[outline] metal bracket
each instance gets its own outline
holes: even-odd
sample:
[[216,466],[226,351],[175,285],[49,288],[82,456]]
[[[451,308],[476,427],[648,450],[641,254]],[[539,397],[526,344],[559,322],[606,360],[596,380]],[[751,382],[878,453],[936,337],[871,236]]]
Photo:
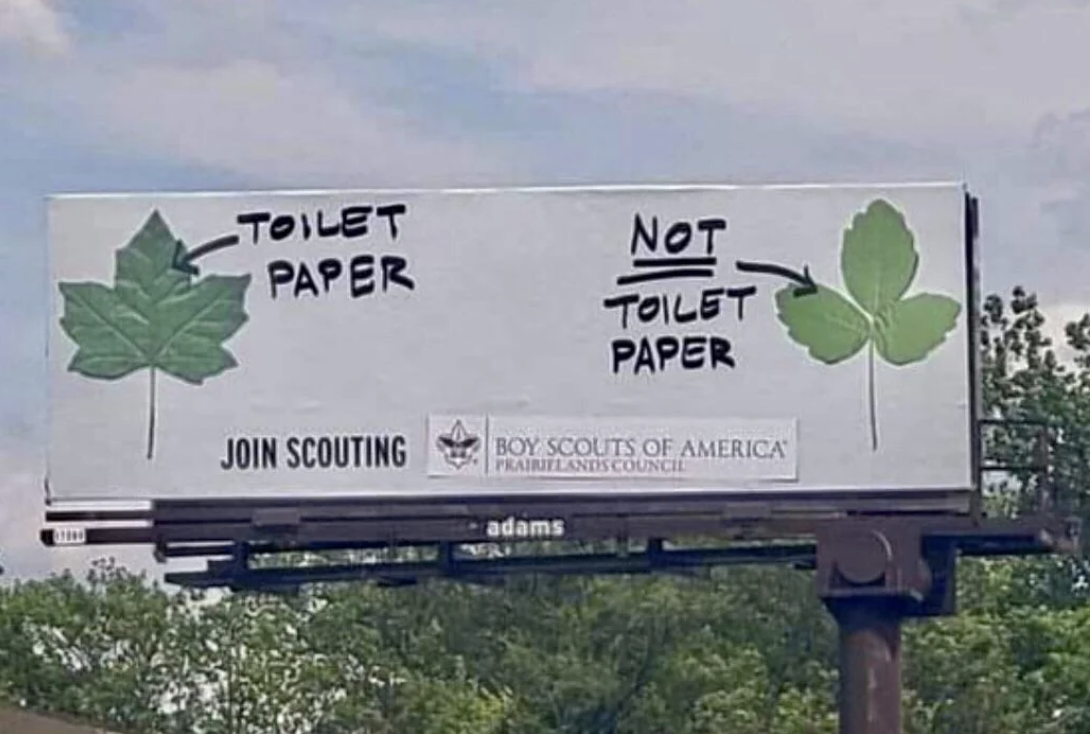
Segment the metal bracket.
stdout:
[[817,530],[815,586],[818,594],[833,610],[843,601],[860,600],[880,601],[892,605],[902,617],[948,616],[956,613],[955,594],[956,561],[958,556],[1023,555],[1054,552],[1072,554],[1081,548],[1081,523],[1075,518],[1058,518],[1048,514],[1007,520],[993,519],[976,522],[966,519],[934,519],[903,517],[861,518],[830,523]]
[[924,540],[924,529],[918,524],[900,521],[891,521],[884,523],[836,523],[818,532],[815,583],[818,595],[834,610],[841,602],[860,599],[880,600],[897,608],[900,615],[915,617],[951,615],[955,613],[954,579],[957,553],[956,541],[940,539]]
[[954,615],[956,563],[959,550],[997,551],[1012,555],[1030,552],[1033,547],[1069,553],[1079,549],[1078,524],[1059,522],[1054,517],[1044,516],[1008,520],[949,522],[901,517],[832,523],[817,532],[817,566],[815,577],[817,592],[837,621],[840,642],[839,687],[840,732],[855,734],[890,734],[901,730],[901,629],[906,618]]
[[1028,508],[1030,513],[1043,513],[1057,510],[1060,506],[1059,488],[1054,481],[1053,458],[1057,443],[1055,428],[1050,421],[1042,419],[979,419],[977,431],[982,443],[985,436],[985,429],[1032,430],[1032,446],[1029,450],[1029,460],[1023,463],[980,462],[977,482],[983,490],[983,478],[988,474],[1003,473],[1030,475],[1036,479]]

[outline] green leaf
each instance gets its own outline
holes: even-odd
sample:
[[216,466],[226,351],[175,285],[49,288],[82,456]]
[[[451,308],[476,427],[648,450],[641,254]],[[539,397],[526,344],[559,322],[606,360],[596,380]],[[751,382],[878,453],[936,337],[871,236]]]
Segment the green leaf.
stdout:
[[153,456],[155,416],[155,379],[156,369],[195,386],[238,365],[236,359],[223,345],[248,319],[243,306],[251,275],[231,276],[210,275],[194,282],[194,276],[176,265],[186,251],[156,210],[124,248],[118,250],[115,260],[115,282],[113,288],[93,282],[59,284],[64,303],[64,312],[60,320],[61,329],[79,346],[67,369],[93,379],[117,380],[141,369],[149,368],[148,459]]
[[908,229],[903,215],[886,201],[878,199],[870,203],[864,212],[854,215],[851,224],[844,234],[841,255],[841,269],[848,292],[868,314],[875,316],[902,297],[910,286],[918,268],[918,255],[915,248],[913,233]]
[[70,369],[96,379],[118,379],[148,365],[145,349],[146,322],[143,316],[135,311],[122,300],[114,290],[98,283],[62,283],[59,287],[65,302],[65,310],[60,322],[63,329],[80,347],[70,365]]
[[190,283],[191,275],[174,267],[180,244],[156,210],[126,246],[118,251],[116,256],[115,277],[117,291],[124,300],[150,321],[155,318],[157,305],[174,293],[183,291]]
[[127,245],[117,252],[114,289],[95,283],[63,283],[59,286],[66,303],[60,325],[79,347],[68,368],[94,379],[119,379],[141,368],[156,368],[194,385],[237,365],[235,358],[221,345],[245,323],[244,298],[252,276],[208,276],[194,283],[192,276],[174,266],[180,245],[156,211]]
[[155,366],[188,382],[199,384],[206,378],[219,374],[237,364],[233,356],[222,347],[222,342],[235,333],[245,322],[247,317],[243,309],[243,300],[251,276],[223,276],[209,275],[192,287],[166,297],[160,304],[160,317],[153,325],[152,341],[156,355]]
[[955,326],[961,307],[954,299],[945,296],[925,293],[889,305],[875,321],[875,340],[878,353],[889,363],[899,366],[921,361],[944,341],[946,336]]
[[868,341],[871,331],[867,317],[853,304],[833,289],[819,285],[815,294],[795,296],[796,286],[783,287],[775,296],[779,319],[787,327],[789,337],[802,346],[806,347],[813,358],[830,365],[844,361],[859,352]]

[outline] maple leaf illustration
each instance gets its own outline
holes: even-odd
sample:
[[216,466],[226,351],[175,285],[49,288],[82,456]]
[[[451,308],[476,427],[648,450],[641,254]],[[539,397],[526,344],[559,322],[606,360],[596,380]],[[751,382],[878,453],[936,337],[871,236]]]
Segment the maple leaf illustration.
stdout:
[[179,265],[186,255],[183,243],[176,239],[158,211],[154,211],[130,241],[116,252],[114,283],[112,287],[96,282],[68,282],[58,285],[65,304],[59,326],[79,347],[67,368],[88,378],[115,381],[147,368],[149,375],[149,396],[147,438],[147,459],[154,456],[156,415],[156,378],[159,371],[195,386],[238,365],[236,359],[223,345],[248,319],[243,303],[252,276],[208,275],[199,279]]

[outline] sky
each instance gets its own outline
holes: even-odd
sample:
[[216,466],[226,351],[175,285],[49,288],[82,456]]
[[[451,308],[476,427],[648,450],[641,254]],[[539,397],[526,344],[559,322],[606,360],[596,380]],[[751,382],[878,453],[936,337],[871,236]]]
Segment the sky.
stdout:
[[1090,182],[1090,0],[736,0],[727,4],[692,0],[400,0],[326,0],[310,3],[281,0],[0,0],[0,434],[0,561],[10,579],[85,567],[90,558],[107,553],[135,566],[155,569],[147,549],[46,550],[36,540],[41,522],[45,394],[46,266],[45,196],[65,192],[237,189],[701,182],[747,183],[965,180],[982,201],[982,278],[989,293],[1021,284],[1038,293],[1056,327],[1090,309]]

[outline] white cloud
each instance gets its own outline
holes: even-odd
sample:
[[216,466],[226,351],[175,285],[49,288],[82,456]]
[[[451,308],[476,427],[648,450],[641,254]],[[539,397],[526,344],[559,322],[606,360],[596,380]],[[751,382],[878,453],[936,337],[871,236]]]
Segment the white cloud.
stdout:
[[97,85],[79,84],[87,93],[76,93],[73,105],[95,125],[123,138],[125,144],[180,162],[225,169],[261,181],[290,182],[295,186],[334,184],[385,185],[453,180],[477,180],[498,174],[504,168],[483,146],[467,141],[439,140],[413,130],[413,121],[396,110],[350,97],[330,78],[317,73],[283,70],[268,62],[240,60],[209,68],[147,67],[114,74],[102,74]]
[[1047,113],[1037,124],[1033,132],[1032,148],[1034,152],[1034,174],[1040,178],[1054,183],[1062,181],[1070,184],[1083,185],[1090,170],[1090,108],[1083,107],[1064,114]]
[[70,40],[59,15],[51,6],[48,0],[0,0],[0,45],[7,42],[49,54],[62,54],[70,48]]
[[518,83],[526,88],[591,92],[608,89],[666,91],[701,96],[753,109],[799,116],[817,125],[924,140],[948,140],[950,136],[1002,138],[1024,135],[1046,111],[1063,112],[1090,94],[1090,77],[1076,73],[1090,58],[1090,12],[1074,3],[1039,3],[1015,13],[993,12],[984,23],[965,11],[989,9],[983,2],[957,4],[948,0],[844,0],[816,3],[776,0],[736,3],[630,1],[622,4],[557,0],[531,9],[524,3],[460,3],[458,14],[418,13],[411,4],[377,17],[372,7],[330,19],[348,30],[377,26],[394,36],[488,54],[517,70]]
[[28,456],[17,456],[14,452],[5,451],[0,454],[0,564],[5,568],[5,576],[18,575],[35,575],[49,571],[49,559],[34,547],[37,542],[35,535],[43,506],[44,496],[41,483],[41,475],[33,472],[34,461]]
[[135,145],[151,153],[306,185],[338,182],[427,183],[527,178],[486,140],[440,139],[376,94],[347,91],[330,50],[357,52],[352,77],[375,90],[392,70],[371,53],[383,44],[408,43],[470,55],[491,63],[505,92],[624,92],[677,94],[761,116],[780,116],[823,131],[857,133],[948,150],[1022,146],[1042,116],[1070,114],[1090,95],[1090,77],[1072,72],[1090,62],[1090,12],[1082,0],[1011,4],[1009,0],[918,0],[838,0],[821,4],[771,0],[719,4],[688,0],[665,4],[647,0],[606,3],[555,0],[547,5],[467,0],[454,11],[436,3],[391,4],[328,2],[320,14],[270,0],[225,4],[162,0],[144,10],[155,20],[136,36],[122,36],[102,50],[104,59],[85,59],[58,83],[49,79],[40,93],[79,100],[73,111],[101,127],[104,139]]
[[157,578],[164,568],[155,562],[150,546],[85,546],[48,548],[41,543],[39,533],[44,524],[46,510],[44,484],[44,450],[28,444],[6,441],[0,450],[0,565],[4,570],[0,583],[14,579],[40,577],[67,569],[81,576],[96,558],[112,557],[134,571],[146,571]]
[[1069,302],[1052,305],[1042,305],[1041,310],[1046,319],[1043,329],[1045,336],[1051,339],[1056,355],[1064,362],[1070,364],[1076,354],[1068,345],[1065,330],[1066,326],[1071,322],[1077,321],[1090,312],[1090,302],[1084,303],[1073,303]]
[[[484,142],[462,138],[443,138],[381,97],[381,85],[354,84],[359,77],[337,78],[338,68],[323,57],[322,39],[299,33],[271,0],[240,0],[229,4],[194,0],[160,0],[148,6],[130,9],[142,15],[135,31],[102,36],[93,25],[93,6],[72,17],[72,26],[81,44],[59,64],[35,64],[29,57],[18,61],[14,75],[0,75],[0,91],[8,102],[54,112],[58,117],[81,121],[81,135],[104,150],[117,149],[174,165],[193,165],[240,175],[258,186],[393,185],[478,182],[512,176],[510,165]],[[0,0],[0,9],[7,3],[49,10],[40,0]]]

